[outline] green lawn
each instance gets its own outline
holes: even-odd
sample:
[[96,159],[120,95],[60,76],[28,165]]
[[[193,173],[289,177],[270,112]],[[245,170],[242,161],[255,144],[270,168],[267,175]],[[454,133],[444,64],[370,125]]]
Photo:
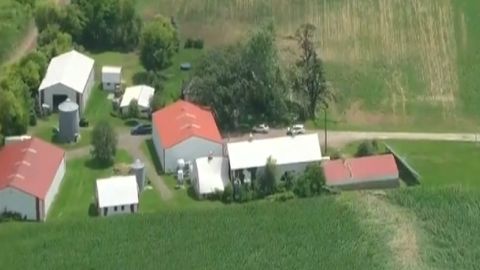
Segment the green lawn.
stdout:
[[68,144],[59,142],[53,135],[53,129],[54,127],[58,128],[58,114],[51,114],[48,118],[44,119],[37,119],[37,125],[29,128],[29,133],[36,137],[40,138],[48,142],[51,142],[67,150],[71,149],[80,148],[84,147],[89,145],[91,141],[91,129],[85,128],[80,128],[80,132],[81,136],[79,143],[72,143]]
[[[81,219],[86,217],[95,215],[95,206],[93,205],[95,196],[95,183],[98,178],[107,177],[113,175],[112,167],[99,166],[96,162],[91,160],[89,156],[86,157],[67,161],[66,173],[59,192],[48,216],[48,222],[53,221],[62,220]],[[125,151],[120,149],[117,153],[116,162],[125,162],[129,163],[133,161],[132,157]]]
[[480,175],[480,166],[477,164],[480,159],[480,145],[472,143],[450,142],[416,141],[387,141],[391,146],[410,163],[410,164],[422,177],[420,180],[422,186],[430,186],[434,187],[449,186],[458,186],[470,188],[480,188],[480,178],[475,176]]
[[187,211],[179,212],[169,211],[159,214],[130,215],[107,218],[88,219],[72,222],[48,222],[42,225],[25,223],[1,224],[0,229],[0,262],[12,269],[136,269],[328,269],[384,269],[390,252],[385,247],[385,236],[375,227],[360,226],[358,213],[348,206],[338,203],[332,197],[291,201],[287,203],[270,203],[197,211]]

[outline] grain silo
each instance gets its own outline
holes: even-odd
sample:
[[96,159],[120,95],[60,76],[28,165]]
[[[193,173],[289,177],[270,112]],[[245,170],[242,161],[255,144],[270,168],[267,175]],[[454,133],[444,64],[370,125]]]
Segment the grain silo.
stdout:
[[59,139],[63,142],[74,142],[79,133],[79,106],[75,103],[68,99],[61,103],[58,108],[59,110],[59,135],[58,133]]
[[132,171],[136,178],[140,193],[142,191],[143,191],[145,184],[145,165],[138,159],[136,159],[134,163],[131,166]]

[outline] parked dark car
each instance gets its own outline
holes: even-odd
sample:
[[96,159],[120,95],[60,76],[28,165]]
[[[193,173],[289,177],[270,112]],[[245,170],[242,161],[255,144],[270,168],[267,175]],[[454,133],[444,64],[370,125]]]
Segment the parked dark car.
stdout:
[[151,134],[152,130],[152,128],[151,124],[139,124],[131,129],[131,135],[142,135]]

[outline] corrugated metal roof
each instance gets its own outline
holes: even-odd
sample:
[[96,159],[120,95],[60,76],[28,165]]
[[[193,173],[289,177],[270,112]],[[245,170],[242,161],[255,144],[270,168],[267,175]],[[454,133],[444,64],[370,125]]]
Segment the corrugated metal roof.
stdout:
[[323,166],[323,168],[327,184],[333,184],[345,182],[355,182],[370,181],[382,179],[387,179],[393,176],[398,176],[398,169],[393,156],[394,155],[389,154],[385,155],[381,155],[364,157],[341,160],[334,160],[326,162]]
[[60,55],[59,55],[51,59],[46,74],[41,83],[39,90],[40,91],[59,83],[64,85],[80,93],[83,93],[91,71],[94,65],[94,60],[74,50]]
[[233,142],[227,144],[227,149],[230,162],[230,166],[232,170],[260,167],[265,166],[268,158],[271,157],[276,160],[277,165],[293,164],[298,163],[321,161],[322,157],[318,134],[311,134],[264,139],[254,139],[250,141]]
[[215,142],[222,143],[222,138],[219,131],[212,113],[211,111],[186,101],[180,100],[162,109],[155,112],[152,117],[152,121],[159,135],[164,148],[169,148],[191,137],[200,137]]
[[150,102],[153,97],[155,91],[152,87],[145,85],[136,85],[138,86],[127,87],[121,101],[120,107],[128,107],[131,101],[133,100],[137,100],[138,105],[145,108],[149,108],[150,106]]
[[41,199],[44,199],[53,181],[59,166],[64,157],[64,151],[60,148],[36,138],[19,142],[15,142],[7,145],[0,149],[0,189],[7,187],[12,187]]
[[195,160],[197,179],[198,177],[199,194],[209,194],[214,192],[217,190],[223,191],[225,187],[229,182],[228,173],[228,160],[222,157],[213,157],[210,161],[208,157],[203,157]]
[[99,207],[109,207],[123,205],[138,204],[138,187],[135,176],[116,176],[111,178],[99,179],[96,182],[98,198]]

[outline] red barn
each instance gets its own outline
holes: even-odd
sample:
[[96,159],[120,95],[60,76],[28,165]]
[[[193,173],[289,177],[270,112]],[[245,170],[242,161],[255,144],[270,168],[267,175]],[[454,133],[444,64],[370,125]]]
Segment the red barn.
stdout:
[[0,213],[5,212],[13,212],[18,213],[24,218],[30,220],[44,221],[59,189],[65,173],[65,152],[61,148],[35,138],[9,144],[0,149]]
[[399,173],[393,154],[388,154],[386,155],[381,155],[364,157],[347,159],[334,160],[326,162],[323,166],[327,186],[336,187],[345,190],[368,189],[377,189],[394,188],[400,186]]

